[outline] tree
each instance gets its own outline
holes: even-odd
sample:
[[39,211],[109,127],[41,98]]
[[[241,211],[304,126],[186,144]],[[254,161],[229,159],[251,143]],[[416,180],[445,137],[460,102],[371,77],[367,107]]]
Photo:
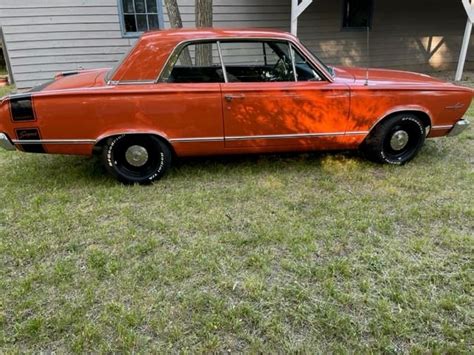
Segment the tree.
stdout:
[[[181,15],[177,2],[177,0],[165,0],[165,5],[167,10],[171,28],[181,28],[183,27]],[[191,56],[187,47],[180,55],[181,64],[183,65],[192,66],[192,61]]]
[[195,21],[198,28],[203,27],[212,27],[213,23],[213,0],[195,0],[195,9],[196,17]]
[[[195,0],[195,24],[197,28],[206,27],[212,27],[213,23],[213,0]],[[183,26],[182,19],[177,0],[165,0],[165,4],[168,14],[171,28],[182,28]],[[196,45],[196,65],[201,66],[208,66],[212,64],[212,44]],[[184,65],[192,65],[192,59],[189,50],[185,49],[180,56],[181,64]]]
[[[213,3],[213,0],[195,0],[195,12],[196,16],[195,21],[197,28],[206,27],[212,27],[213,21],[213,11],[212,7]],[[196,47],[196,66],[208,66],[212,65],[212,44],[204,44]]]

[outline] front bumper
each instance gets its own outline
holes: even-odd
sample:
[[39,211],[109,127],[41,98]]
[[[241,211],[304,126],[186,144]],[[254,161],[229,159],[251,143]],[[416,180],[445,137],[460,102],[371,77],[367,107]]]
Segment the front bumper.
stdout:
[[455,124],[448,134],[448,136],[453,137],[451,136],[456,136],[460,134],[466,129],[470,126],[470,122],[466,119],[461,119]]
[[12,151],[16,150],[16,148],[15,146],[10,140],[5,133],[0,133],[0,148],[2,148],[6,150]]

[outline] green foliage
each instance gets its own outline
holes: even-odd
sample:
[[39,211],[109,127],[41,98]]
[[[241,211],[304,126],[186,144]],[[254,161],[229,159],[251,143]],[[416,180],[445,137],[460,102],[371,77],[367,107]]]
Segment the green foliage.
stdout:
[[171,352],[245,351],[250,352],[378,352],[459,353],[472,351],[474,226],[473,183],[474,133],[472,129],[457,138],[429,140],[417,159],[403,167],[373,165],[354,154],[318,154],[233,157],[179,161],[163,180],[150,187],[123,187],[107,176],[97,160],[78,157],[38,155],[0,151],[0,197],[3,202],[0,212],[1,297],[0,310],[0,347],[3,352],[44,351],[71,352]]
[[6,86],[4,87],[0,87],[0,98],[12,92],[14,88],[11,86]]

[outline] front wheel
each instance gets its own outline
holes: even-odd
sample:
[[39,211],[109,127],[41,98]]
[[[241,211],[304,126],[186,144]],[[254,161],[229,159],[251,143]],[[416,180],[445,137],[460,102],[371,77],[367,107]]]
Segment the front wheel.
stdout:
[[161,178],[170,166],[172,154],[168,146],[157,137],[149,135],[121,135],[108,140],[102,154],[102,160],[108,172],[118,180],[126,184],[148,184]]
[[424,144],[426,134],[426,130],[424,124],[418,117],[412,114],[400,114],[391,117],[383,121],[374,128],[361,147],[366,156],[372,161],[397,165],[401,165],[409,161],[414,158]]

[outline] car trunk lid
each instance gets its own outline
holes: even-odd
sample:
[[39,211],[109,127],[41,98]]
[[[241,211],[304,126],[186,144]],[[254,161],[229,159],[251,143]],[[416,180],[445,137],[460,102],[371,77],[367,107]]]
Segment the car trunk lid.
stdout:
[[101,69],[85,70],[70,72],[63,72],[56,75],[54,80],[34,88],[31,90],[32,92],[47,91],[51,91],[73,89],[77,89],[97,86],[101,86],[105,84],[105,80],[104,78],[106,74],[110,69],[106,68]]

